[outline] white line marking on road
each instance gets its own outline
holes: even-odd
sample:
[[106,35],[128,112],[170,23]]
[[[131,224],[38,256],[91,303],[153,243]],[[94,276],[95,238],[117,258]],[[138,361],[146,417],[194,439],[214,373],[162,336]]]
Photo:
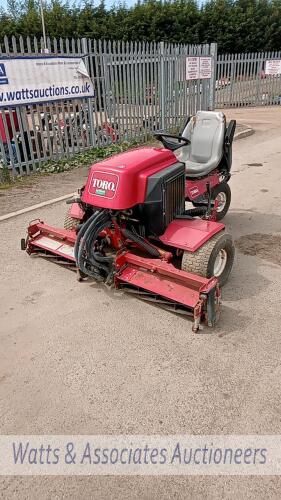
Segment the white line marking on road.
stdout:
[[234,141],[244,138],[248,137],[254,134],[255,131],[251,128],[248,128],[236,133],[234,137]]
[[43,202],[14,212],[0,216],[0,222],[3,221],[7,220],[16,216],[24,214],[34,210],[39,209],[46,206],[60,202],[72,197],[78,193],[71,193],[66,195]]

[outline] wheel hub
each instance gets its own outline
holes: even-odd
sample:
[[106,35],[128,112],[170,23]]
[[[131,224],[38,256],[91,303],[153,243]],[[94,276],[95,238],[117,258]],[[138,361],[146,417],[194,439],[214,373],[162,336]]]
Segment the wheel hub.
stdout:
[[217,196],[215,200],[216,201],[218,201],[217,212],[219,212],[219,213],[223,211],[225,207],[227,200],[226,194],[224,192],[220,192]]
[[218,254],[215,260],[214,267],[214,275],[215,277],[219,277],[223,272],[225,268],[227,261],[227,252],[223,249],[221,249]]

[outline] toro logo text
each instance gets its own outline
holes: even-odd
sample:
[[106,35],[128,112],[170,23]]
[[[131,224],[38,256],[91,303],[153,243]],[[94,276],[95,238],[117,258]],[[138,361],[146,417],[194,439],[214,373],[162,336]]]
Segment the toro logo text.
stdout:
[[117,191],[119,181],[119,177],[118,175],[100,171],[93,171],[89,187],[89,192],[93,195],[104,197],[110,199],[114,198]]

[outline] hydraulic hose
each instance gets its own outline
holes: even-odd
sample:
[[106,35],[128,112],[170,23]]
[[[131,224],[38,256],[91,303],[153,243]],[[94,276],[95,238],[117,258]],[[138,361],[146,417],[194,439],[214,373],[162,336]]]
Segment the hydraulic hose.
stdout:
[[[74,249],[74,253],[77,267],[85,274],[99,280],[105,280],[111,275],[114,257],[110,256],[105,256],[103,255],[95,249],[95,243],[100,233],[106,228],[111,226],[112,222],[111,213],[107,210],[101,210],[95,212],[81,228],[78,234]],[[135,232],[126,229],[122,229],[122,232],[125,237],[137,244],[152,256],[158,258],[161,256],[158,250],[152,245]]]
[[[82,227],[78,233],[74,251],[77,267],[85,274],[95,278],[96,279],[104,279],[100,272],[101,270],[104,274],[106,278],[111,271],[113,258],[111,257],[102,256],[99,252],[95,251],[94,244],[102,230],[110,226],[112,222],[110,214],[107,210],[103,210],[94,213]],[[93,266],[97,271],[93,270]]]
[[122,234],[127,238],[133,241],[143,248],[145,250],[152,256],[158,258],[161,256],[158,250],[154,246],[150,244],[137,234],[127,229],[122,229]]
[[81,238],[83,237],[86,231],[91,224],[94,219],[95,221],[95,219],[99,213],[99,211],[96,211],[82,226],[77,235],[77,236],[74,248],[74,255],[77,263],[78,259],[78,255]]

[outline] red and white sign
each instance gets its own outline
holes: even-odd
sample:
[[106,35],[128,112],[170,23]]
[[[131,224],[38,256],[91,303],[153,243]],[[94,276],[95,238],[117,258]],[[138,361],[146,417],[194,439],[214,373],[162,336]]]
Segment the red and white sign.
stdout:
[[268,75],[276,75],[281,74],[281,60],[276,59],[274,60],[268,60],[266,61],[265,70],[265,74]]
[[89,193],[93,195],[100,196],[110,199],[112,199],[115,197],[119,181],[119,176],[114,174],[109,173],[100,171],[93,171],[89,186]]
[[192,80],[199,79],[200,67],[199,57],[187,57],[186,60],[186,80]]
[[212,68],[212,58],[210,57],[200,57],[200,79],[207,79],[211,78]]
[[202,56],[198,57],[188,56],[186,59],[186,80],[211,79],[212,71],[212,57],[208,56]]

